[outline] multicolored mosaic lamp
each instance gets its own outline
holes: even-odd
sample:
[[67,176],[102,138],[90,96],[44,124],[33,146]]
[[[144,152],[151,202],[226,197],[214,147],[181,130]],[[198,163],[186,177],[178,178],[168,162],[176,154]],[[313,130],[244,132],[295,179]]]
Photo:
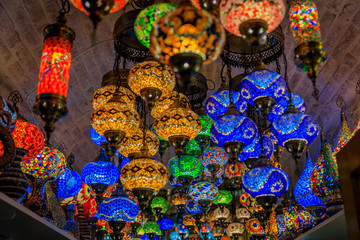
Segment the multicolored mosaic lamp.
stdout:
[[193,200],[195,199],[191,199],[187,201],[185,205],[185,212],[192,215],[199,214],[203,214],[204,212],[201,206],[198,202],[199,201]]
[[316,97],[318,95],[318,91],[316,87],[316,80],[318,73],[317,69],[320,64],[327,59],[326,53],[323,48],[323,45],[321,40],[320,23],[318,18],[318,14],[316,6],[313,0],[293,0],[289,10],[290,26],[291,31],[293,36],[296,41],[295,56],[295,61],[298,67],[307,72],[314,85],[314,92]]
[[169,160],[169,171],[176,179],[177,177],[179,181],[182,185],[187,186],[192,182],[192,180],[200,175],[203,169],[203,167],[199,159],[195,157],[188,155],[182,155],[180,156],[180,160],[179,162],[179,157],[174,157]]
[[128,79],[128,83],[132,91],[143,98],[146,102],[150,110],[153,107],[155,103],[162,95],[166,95],[173,91],[176,82],[175,75],[172,69],[168,66],[160,63],[156,61],[144,61],[134,66],[130,71]]
[[319,134],[319,128],[317,122],[308,115],[304,114],[297,110],[292,102],[289,102],[286,112],[273,123],[270,130],[271,138],[279,145],[286,148],[288,152],[290,152],[295,160],[296,161],[300,158],[302,153],[305,149],[305,147],[312,143],[316,138]]
[[198,112],[201,123],[201,130],[195,139],[196,141],[199,145],[201,149],[201,153],[205,151],[209,146],[210,144],[211,134],[210,132],[212,124],[213,126],[213,121],[210,117],[206,115],[204,107],[202,113],[202,114]]
[[340,136],[336,146],[334,150],[334,154],[340,151],[347,143],[351,138],[352,133],[349,127],[346,117],[345,113],[342,108],[341,111],[341,121]]
[[242,179],[245,173],[245,171],[246,167],[245,167],[244,163],[241,162],[236,160],[232,160],[227,163],[225,167],[225,171],[224,172],[226,177],[230,179],[230,180],[236,187],[240,187],[241,185]]
[[280,24],[286,13],[286,8],[283,0],[277,0],[273,1],[265,0],[256,1],[248,0],[243,1],[231,0],[226,1],[222,1],[220,5],[220,20],[225,29],[236,36],[240,36],[247,40],[250,45],[261,45],[266,43],[267,34],[273,31]]
[[192,5],[190,1],[186,0],[182,0],[177,8],[173,11],[157,20],[150,37],[150,50],[154,57],[166,64],[170,64],[177,73],[182,77],[179,83],[179,87],[183,89],[187,89],[193,81],[193,74],[199,71],[202,64],[207,64],[215,60],[219,56],[225,41],[225,32],[221,27],[217,19],[206,11],[198,9]]
[[253,218],[249,220],[246,225],[246,228],[251,236],[254,237],[259,237],[259,239],[263,239],[265,235],[265,232],[263,227],[258,219],[254,218]]
[[57,191],[56,195],[61,198],[68,198],[78,194],[82,187],[82,180],[79,174],[71,170],[66,168],[62,174],[61,174],[57,180]]
[[[271,110],[269,115],[267,118],[268,121],[273,122],[279,117],[283,115],[286,110],[289,100],[288,96],[284,96],[277,102],[275,104]],[[301,113],[305,113],[306,108],[304,100],[297,94],[293,93],[291,93],[291,98],[297,110],[298,109]]]
[[261,113],[264,118],[268,117],[274,105],[278,102],[284,97],[288,96],[287,90],[287,86],[285,80],[281,75],[276,72],[269,70],[265,69],[261,69],[253,72],[244,77],[240,83],[239,90],[242,98],[243,98],[250,104],[255,106]]
[[203,165],[210,173],[214,175],[218,170],[226,164],[228,159],[228,155],[223,148],[219,147],[209,147],[203,154],[200,159]]
[[144,45],[145,47],[150,48],[150,34],[156,21],[163,16],[169,13],[174,10],[175,10],[176,6],[174,4],[166,3],[161,3],[157,4],[154,4],[142,10],[141,11],[138,15],[135,21],[134,26],[134,31],[136,36],[140,43]]
[[205,212],[208,208],[212,200],[213,200],[217,197],[218,193],[218,188],[213,184],[209,182],[196,182],[198,183],[194,183],[189,187],[188,194],[191,198],[199,202]]
[[306,163],[305,168],[303,172],[295,186],[294,191],[294,196],[297,202],[306,210],[311,212],[311,214],[319,218],[323,215],[325,206],[324,204],[318,196],[313,193],[310,184],[310,177],[314,168],[314,166],[310,157],[309,150],[307,150],[306,153]]

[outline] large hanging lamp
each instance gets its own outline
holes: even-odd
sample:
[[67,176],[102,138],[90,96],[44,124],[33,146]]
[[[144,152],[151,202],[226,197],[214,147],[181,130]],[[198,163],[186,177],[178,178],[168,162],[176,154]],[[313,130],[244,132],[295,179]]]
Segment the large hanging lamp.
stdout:
[[155,103],[151,111],[152,116],[156,119],[165,111],[166,111],[170,108],[172,104],[174,104],[177,98],[180,98],[180,104],[187,108],[191,108],[191,105],[189,100],[188,97],[181,93],[174,91],[171,92],[165,95],[162,95]]
[[[288,102],[289,104],[289,99],[288,95],[285,95],[285,96],[275,103],[271,110],[269,115],[267,118],[268,121],[273,122],[279,117],[283,115],[287,108]],[[301,113],[305,113],[306,107],[304,100],[298,94],[292,93],[291,94],[291,99],[295,106]]]
[[56,182],[57,186],[57,190],[56,195],[60,198],[67,198],[71,197],[75,195],[81,190],[82,186],[82,181],[81,177],[78,173],[66,168],[62,174],[59,177]]
[[170,93],[174,89],[175,85],[175,75],[172,69],[168,66],[152,60],[148,60],[137,64],[131,69],[129,74],[128,81],[130,87],[132,91],[143,98],[146,102],[150,110],[155,103],[162,95],[166,95]]
[[199,159],[195,157],[188,155],[181,155],[180,158],[175,156],[169,160],[169,172],[176,178],[178,178],[179,182],[184,186],[188,186],[192,181],[192,180],[200,175],[202,171],[203,167]]
[[243,37],[251,45],[261,45],[266,44],[267,34],[273,31],[280,24],[286,13],[286,8],[283,0],[276,0],[272,1],[268,0],[261,0],[257,1],[247,0],[242,1],[232,0],[222,0],[220,4],[220,21],[226,30],[235,35]]
[[158,135],[166,140],[169,140],[178,155],[180,155],[190,140],[194,139],[201,130],[201,122],[197,114],[193,111],[186,107],[181,104],[179,96],[175,101],[168,110],[164,112],[160,115],[158,119],[155,119],[154,126],[155,131]]
[[63,7],[60,11],[56,23],[46,26],[43,33],[44,35],[44,42],[40,66],[39,77],[36,100],[34,107],[35,112],[44,120],[45,124],[44,128],[49,138],[51,133],[55,127],[54,125],[57,120],[67,114],[68,110],[66,106],[71,60],[71,52],[72,44],[75,38],[75,32],[66,25],[66,20],[65,15],[69,10],[69,4],[65,9],[67,1],[63,1]]
[[225,42],[225,33],[216,18],[204,10],[201,10],[193,6],[189,0],[182,0],[177,8],[173,11],[157,20],[150,37],[150,50],[153,55],[163,63],[171,65],[175,71],[181,76],[181,80],[179,84],[180,89],[188,90],[193,80],[193,74],[199,71],[202,64],[207,64],[215,60],[219,55]]

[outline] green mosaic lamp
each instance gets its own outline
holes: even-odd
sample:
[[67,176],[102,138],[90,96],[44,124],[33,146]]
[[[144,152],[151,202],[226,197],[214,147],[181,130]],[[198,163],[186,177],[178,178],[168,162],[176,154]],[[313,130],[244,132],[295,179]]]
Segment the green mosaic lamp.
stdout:
[[150,207],[151,207],[153,213],[157,216],[159,216],[161,214],[165,214],[168,208],[166,199],[160,196],[157,196],[152,199]]
[[185,149],[184,152],[186,155],[190,155],[195,157],[199,157],[201,155],[202,151],[202,150],[200,146],[196,140],[197,139],[194,139],[190,140]]
[[176,178],[178,178],[179,182],[183,185],[188,186],[192,181],[192,180],[200,175],[203,169],[203,166],[199,159],[195,157],[188,155],[181,155],[180,160],[180,162],[178,157],[174,157],[170,159],[169,164],[169,170],[172,175]]
[[213,201],[213,205],[214,204],[218,205],[222,210],[225,206],[226,205],[230,204],[233,198],[233,196],[230,191],[224,190],[219,190],[219,192],[217,196]]

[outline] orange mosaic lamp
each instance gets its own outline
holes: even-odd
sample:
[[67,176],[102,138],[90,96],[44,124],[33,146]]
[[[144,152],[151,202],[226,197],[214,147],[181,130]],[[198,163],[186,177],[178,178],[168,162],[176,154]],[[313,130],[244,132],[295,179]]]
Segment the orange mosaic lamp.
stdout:
[[51,133],[55,127],[54,125],[57,120],[65,115],[68,110],[66,106],[71,60],[71,52],[72,44],[75,38],[75,33],[66,25],[65,12],[61,10],[56,23],[46,26],[44,30],[44,42],[40,66],[38,86],[36,100],[34,107],[36,113],[44,120],[45,124],[44,128],[49,138]]

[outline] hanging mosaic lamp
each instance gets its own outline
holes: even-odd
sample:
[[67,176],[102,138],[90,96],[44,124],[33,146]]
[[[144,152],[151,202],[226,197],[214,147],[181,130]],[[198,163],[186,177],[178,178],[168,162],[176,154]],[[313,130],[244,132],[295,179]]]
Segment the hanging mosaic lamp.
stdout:
[[286,229],[287,236],[292,237],[290,238],[295,238],[296,234],[297,231],[299,227],[298,225],[298,221],[296,221],[296,219],[298,212],[297,208],[296,208],[290,204],[291,205],[285,208],[284,209],[284,221]]
[[240,222],[245,223],[251,216],[250,212],[245,208],[244,207],[240,207],[236,209],[236,218],[239,219]]
[[109,143],[114,154],[118,144],[122,139],[125,135],[125,132],[134,131],[138,128],[140,123],[140,119],[138,114],[135,109],[130,106],[124,102],[122,100],[119,92],[117,91],[109,101],[98,109],[93,112],[91,116],[91,124],[95,131],[104,136]]
[[210,174],[215,175],[220,168],[225,167],[223,166],[227,163],[228,157],[228,155],[223,148],[219,147],[209,147],[203,154],[200,159],[203,165],[210,173]]
[[234,223],[230,223],[228,227],[226,229],[226,234],[230,237],[235,239],[239,239],[241,237],[245,230],[245,226],[242,224],[238,222],[232,222]]
[[218,188],[213,184],[209,182],[196,182],[198,183],[194,183],[189,187],[188,194],[191,198],[199,202],[199,203],[202,207],[204,211],[207,211],[212,200],[213,200],[217,197],[218,193]]
[[166,140],[169,140],[172,145],[175,149],[178,156],[182,153],[184,149],[190,140],[194,139],[201,130],[201,122],[198,115],[193,111],[186,107],[182,105],[179,98],[177,98],[167,111],[163,112],[159,117],[160,118],[155,119],[154,126],[155,131],[158,135]]
[[268,33],[272,32],[280,24],[284,17],[286,12],[286,8],[283,0],[278,0],[272,1],[266,0],[254,1],[248,0],[242,1],[231,0],[227,1],[222,1],[220,5],[220,21],[224,28],[232,34],[234,35],[243,37],[251,45],[262,45],[266,43]]
[[177,235],[181,237],[180,238],[181,240],[186,239],[189,235],[189,231],[187,227],[183,224],[179,224],[175,229],[175,231],[179,234]]
[[244,164],[244,163],[234,160],[236,161],[231,161],[226,164],[224,174],[225,172],[225,176],[230,179],[230,180],[236,187],[240,187],[241,185],[242,179],[245,173],[246,168]]
[[213,120],[208,116],[207,116],[205,112],[205,108],[202,106],[201,108],[197,113],[199,116],[201,123],[201,130],[195,139],[201,148],[201,153],[203,152],[209,147],[210,143],[211,135],[210,131],[213,124]]
[[165,214],[168,209],[167,202],[165,198],[161,196],[155,196],[151,201],[150,207],[151,207],[153,213],[157,216],[159,216],[161,214]]
[[278,73],[270,70],[264,69],[253,71],[253,72],[244,77],[241,81],[239,89],[242,98],[243,98],[250,104],[255,106],[261,113],[264,118],[267,118],[275,104],[288,95],[287,91],[287,87],[285,79]]
[[221,208],[225,206],[226,205],[230,204],[233,198],[233,196],[230,191],[224,190],[218,190],[218,194],[217,196],[212,202],[217,205]]
[[[289,101],[289,97],[286,95],[285,95],[277,102],[275,104],[271,110],[269,115],[267,118],[268,121],[273,122],[279,117],[283,115],[287,108]],[[297,94],[293,93],[291,93],[291,99],[295,106],[301,113],[305,113],[306,108],[304,100]]]
[[66,198],[71,197],[75,195],[81,190],[82,186],[82,180],[79,174],[71,170],[66,168],[62,174],[61,174],[57,180],[57,191],[56,195],[61,198]]
[[148,220],[144,225],[143,227],[145,234],[149,236],[150,238],[150,240],[153,240],[155,236],[159,236],[162,235],[159,224],[155,221],[150,221]]
[[[272,139],[267,136],[262,136],[255,139],[254,143],[245,148],[244,149],[239,156],[239,160],[243,161],[250,158],[257,158],[261,153],[265,154],[266,158],[269,159],[273,155],[274,151],[275,148]],[[261,143],[262,140],[262,145]]]
[[36,100],[34,107],[35,112],[42,118],[45,123],[44,128],[49,138],[51,133],[55,127],[54,125],[57,120],[67,114],[68,110],[66,106],[71,60],[71,52],[72,44],[75,38],[75,34],[73,30],[68,27],[67,28],[65,14],[66,12],[63,8],[59,13],[56,23],[46,26],[43,32],[44,36],[44,42],[40,66],[39,79]]
[[308,211],[304,210],[299,210],[299,211],[296,217],[295,221],[297,221],[297,225],[299,226],[299,231],[305,231],[315,226],[315,219]]
[[347,143],[351,138],[351,135],[352,133],[349,127],[346,117],[345,113],[342,109],[341,111],[341,121],[340,136],[337,144],[334,150],[334,154],[335,154],[341,150]]
[[166,231],[172,229],[173,225],[174,227],[174,222],[169,218],[163,218],[158,222],[160,226],[160,230],[162,231]]
[[187,201],[185,205],[185,212],[192,215],[198,214],[202,214],[204,213],[202,208],[200,204],[198,203],[199,202],[193,199],[191,199]]
[[128,83],[132,91],[143,98],[146,102],[150,110],[153,107],[155,103],[162,95],[166,95],[173,91],[175,84],[175,75],[172,69],[168,66],[152,60],[149,60],[136,64],[130,71],[128,79]]
[[0,95],[0,110],[4,111],[3,112],[2,115],[7,115],[10,117],[8,118],[5,116],[0,118],[0,125],[7,127],[9,124],[10,126],[10,130],[11,132],[15,129],[17,117],[17,114],[14,107],[2,97]]
[[[127,157],[131,159],[134,157],[137,152],[141,151],[142,148],[145,141],[145,143],[148,148],[149,153],[153,156],[154,155],[158,152],[159,146],[159,140],[155,134],[149,130],[143,128],[139,128],[134,132],[127,132],[127,133],[123,139],[119,142],[118,146],[118,150],[122,156]],[[143,131],[144,129],[146,132],[145,137]]]
[[195,157],[188,155],[181,155],[179,161],[179,157],[174,157],[169,160],[169,171],[176,179],[177,177],[179,181],[182,185],[187,186],[191,183],[194,178],[198,177],[201,173],[203,168],[201,163],[199,159]]
[[159,117],[163,112],[168,110],[172,104],[174,104],[176,99],[179,98],[180,98],[180,102],[183,106],[187,108],[191,108],[191,105],[189,99],[184,94],[174,91],[173,91],[169,93],[161,96],[155,103],[151,111],[152,116],[156,119],[159,118]]
[[294,196],[297,202],[306,210],[311,212],[311,214],[317,217],[321,217],[324,213],[324,209],[325,205],[324,204],[318,196],[313,193],[309,182],[314,166],[310,157],[309,150],[307,150],[306,153],[306,163],[305,168],[303,172],[295,186],[294,191]]
[[184,155],[188,155],[193,156],[197,158],[201,155],[202,151],[201,148],[195,138],[195,139],[190,140],[186,147],[185,147],[184,151]]
[[339,178],[338,168],[335,156],[333,155],[330,144],[326,141],[324,132],[322,130],[321,135],[321,150],[320,155],[310,176],[310,185],[313,193],[319,197],[324,204],[326,204],[327,211],[327,215],[330,216],[334,214],[342,208],[343,200],[342,202],[340,187],[341,189]]
[[256,239],[263,239],[265,235],[264,229],[262,225],[261,224],[258,219],[254,218],[253,218],[249,220],[246,225],[246,228],[250,235],[252,237]]
[[94,29],[96,29],[97,24],[102,20],[105,15],[118,11],[125,7],[129,0],[105,0],[98,2],[100,1],[94,0],[70,0],[70,1],[75,7],[89,16],[94,26]]
[[[128,104],[132,107],[135,107],[135,97],[133,93],[127,88],[123,86],[121,86],[123,84],[121,84],[123,80],[121,78],[120,82],[120,86],[119,87],[117,87],[118,81],[117,82],[118,76],[113,70],[112,70],[108,72],[103,76],[103,80],[100,88],[95,91],[92,98],[92,105],[94,110],[96,110],[106,103],[112,98],[114,93],[117,91],[122,101]],[[128,75],[129,70],[123,69],[118,70],[121,71],[120,76],[124,75]]]
[[240,202],[242,206],[246,207],[247,210],[252,213],[264,211],[264,210],[261,205],[259,205],[256,201],[256,199],[252,197],[249,193],[245,192],[243,192],[240,196]]
[[144,45],[145,47],[150,48],[150,34],[156,21],[163,16],[169,13],[174,10],[175,10],[176,6],[174,4],[166,3],[161,3],[157,4],[154,4],[142,10],[141,11],[138,15],[135,21],[134,26],[134,31],[136,36],[140,43]]
[[23,160],[21,164],[22,171],[27,174],[34,176],[36,178],[49,178],[58,179],[64,172],[66,165],[66,159],[63,153],[56,149],[46,144],[37,156],[31,159]]
[[314,1],[310,0],[293,0],[289,10],[290,28],[293,36],[296,42],[295,55],[295,61],[298,67],[303,70],[307,72],[309,77],[313,83],[315,96],[318,96],[318,91],[316,87],[316,79],[318,75],[317,69],[320,64],[327,59],[326,53],[323,48],[323,45],[321,39],[320,24],[317,9]]
[[193,6],[189,0],[182,0],[177,8],[173,11],[157,20],[150,37],[150,51],[154,57],[164,63],[172,66],[175,72],[179,73],[181,80],[179,84],[180,89],[187,90],[193,81],[193,74],[199,71],[202,64],[207,64],[217,59],[225,42],[225,32],[221,27],[217,19],[213,16],[204,10],[201,10]]
[[295,160],[296,161],[300,158],[302,153],[305,149],[305,147],[312,143],[316,138],[319,134],[319,128],[317,122],[308,115],[304,114],[297,110],[292,102],[289,102],[286,112],[273,123],[270,130],[271,137],[276,144],[286,148],[288,152],[290,152]]

